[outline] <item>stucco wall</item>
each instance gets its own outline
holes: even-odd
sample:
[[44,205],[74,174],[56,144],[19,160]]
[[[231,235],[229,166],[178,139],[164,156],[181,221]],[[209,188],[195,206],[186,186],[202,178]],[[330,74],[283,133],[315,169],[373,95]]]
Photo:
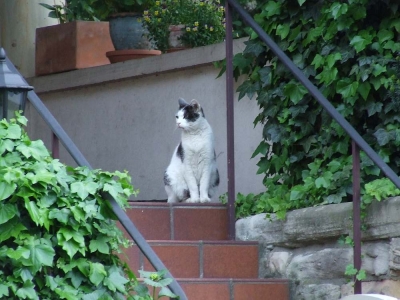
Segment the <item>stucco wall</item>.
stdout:
[[[214,130],[221,180],[218,196],[227,191],[226,151],[226,123],[225,76],[216,79],[220,69],[213,67],[212,62],[224,58],[224,43],[210,46],[182,51],[155,57],[41,77],[29,79],[35,90],[94,168],[100,168],[106,170],[129,170],[134,186],[140,189],[139,198],[145,200],[166,199],[163,184],[163,173],[180,138],[180,131],[175,128],[175,116],[178,106],[177,98],[182,97],[188,100],[197,99],[203,107],[206,117]],[[249,159],[261,139],[262,131],[260,127],[254,129],[253,121],[258,113],[256,102],[244,98],[240,102],[235,99],[235,144],[236,166],[236,191],[244,193],[264,191],[261,175],[256,175],[257,167],[257,159]],[[32,138],[42,138],[50,148],[50,132],[33,108],[28,105],[26,115],[29,120],[28,130]],[[72,158],[61,148],[61,160],[69,164],[73,164]],[[235,53],[243,48],[242,42],[238,40],[235,44]],[[213,201],[219,201],[216,196]]]
[[49,10],[39,5],[39,3],[45,3],[50,5],[57,4],[63,4],[65,0],[0,0],[0,47],[4,48],[8,57],[12,60],[19,71],[25,76],[34,76],[35,72],[35,38],[36,28],[57,24],[59,20],[52,18],[48,18]]

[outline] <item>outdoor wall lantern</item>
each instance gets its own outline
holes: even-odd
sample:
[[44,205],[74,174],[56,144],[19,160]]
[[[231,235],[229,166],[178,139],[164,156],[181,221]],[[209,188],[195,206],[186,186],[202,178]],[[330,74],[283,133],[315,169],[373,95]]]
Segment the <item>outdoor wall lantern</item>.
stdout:
[[15,116],[15,111],[21,110],[24,111],[28,92],[34,88],[28,85],[22,77],[18,74],[11,71],[7,65],[6,58],[6,54],[4,49],[0,47],[0,121],[4,118],[9,119]]

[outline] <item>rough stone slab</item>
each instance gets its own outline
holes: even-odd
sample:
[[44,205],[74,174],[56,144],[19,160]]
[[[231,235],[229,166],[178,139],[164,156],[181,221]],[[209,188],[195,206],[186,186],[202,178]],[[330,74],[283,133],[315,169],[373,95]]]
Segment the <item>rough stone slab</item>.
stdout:
[[[270,219],[266,219],[266,214],[262,214],[238,220],[236,223],[236,239],[241,240],[253,240],[262,242],[264,244],[270,245],[296,248],[301,246],[338,238],[342,235],[352,233],[352,203],[343,203],[302,209],[289,212],[285,220],[277,220],[275,215],[272,215]],[[369,208],[367,213],[366,224],[369,229],[363,233],[363,240],[374,240],[400,236],[400,197],[395,197],[384,201],[373,203]]]
[[336,300],[340,299],[341,291],[339,286],[331,284],[312,284],[308,285],[300,286],[297,290],[295,296],[296,300]]
[[317,280],[331,280],[341,278],[344,276],[344,272],[347,265],[352,262],[352,256],[353,250],[347,246],[342,248],[331,248],[323,249],[311,252],[307,251],[294,255],[287,267],[286,273],[288,278],[301,282]]
[[[400,298],[400,282],[393,280],[385,280],[377,282],[362,282],[362,292],[366,294],[378,294],[385,295],[393,297]],[[354,294],[354,289],[351,282],[347,284],[342,286],[341,289],[342,297]]]

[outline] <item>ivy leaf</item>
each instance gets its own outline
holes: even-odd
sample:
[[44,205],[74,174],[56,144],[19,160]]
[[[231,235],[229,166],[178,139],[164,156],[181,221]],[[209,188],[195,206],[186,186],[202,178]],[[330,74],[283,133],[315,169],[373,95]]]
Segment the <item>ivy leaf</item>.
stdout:
[[38,140],[39,141],[34,141],[30,142],[30,144],[25,143],[21,143],[20,145],[15,148],[27,158],[33,157],[37,160],[41,160],[42,157],[48,157],[49,153],[47,149],[44,145],[42,141]]
[[32,220],[37,225],[43,225],[41,212],[39,210],[35,202],[27,200],[29,199],[27,198],[25,198],[25,208],[27,209]]
[[378,113],[382,111],[383,104],[379,102],[369,102],[367,106],[368,114],[369,117],[373,115],[378,112]]
[[367,100],[369,93],[371,89],[371,86],[369,82],[362,82],[358,85],[358,89],[357,90],[364,100]]
[[351,80],[347,78],[345,79],[339,80],[337,84],[337,92],[341,94],[344,98],[348,98],[353,96],[356,94],[358,87],[358,82],[351,82]]
[[326,199],[327,203],[332,204],[337,204],[342,202],[342,197],[340,195],[336,194],[331,194],[333,195],[329,195]]
[[90,263],[90,265],[89,278],[92,283],[97,286],[101,283],[107,274],[107,272],[106,272],[103,264],[99,263]]
[[248,66],[252,61],[252,59],[243,55],[242,53],[239,53],[235,55],[233,59],[233,66],[242,69],[242,70],[248,67]]
[[9,139],[4,139],[6,140],[0,140],[0,154],[3,154],[5,151],[12,152],[14,148],[15,144],[15,142]]
[[348,9],[348,7],[347,3],[344,3],[334,2],[331,7],[330,10],[330,11],[332,15],[335,20],[341,16],[347,13]]
[[380,128],[373,134],[377,140],[379,146],[383,146],[387,144],[391,139],[391,137],[390,133],[385,130],[386,129]]
[[87,198],[89,194],[95,195],[94,194],[96,193],[97,189],[99,186],[97,183],[93,182],[75,182],[71,184],[71,192],[74,193],[75,193],[83,200]]
[[[267,66],[265,67],[264,67],[258,71],[259,75],[260,75],[260,79],[262,83],[262,87],[269,86],[271,83],[272,77],[271,68]],[[258,101],[258,98],[257,99]]]
[[[244,55],[249,54],[254,55],[252,56],[258,57],[265,49],[263,45],[256,40],[251,40],[244,42],[246,45],[246,47],[244,51],[243,52]],[[250,58],[246,58],[246,66],[248,65],[249,59]]]
[[70,210],[66,209],[68,208],[64,208],[62,209],[54,209],[50,211],[48,218],[51,219],[57,219],[60,223],[65,224],[67,225],[70,214]]
[[12,195],[16,189],[17,187],[18,186],[14,183],[0,182],[0,200],[2,200],[6,199]]
[[254,157],[259,154],[265,155],[266,154],[270,147],[270,145],[264,141],[263,142],[262,140],[256,149],[253,153],[251,158],[255,158]]
[[324,58],[320,54],[316,54],[316,55],[313,60],[311,64],[312,65],[314,65],[316,69],[320,67],[324,62]]
[[0,204],[0,224],[4,224],[15,216],[17,212],[17,209],[15,205],[7,203],[8,204]]
[[306,1],[307,0],[298,0],[299,5],[302,6]]
[[366,46],[370,44],[371,43],[371,39],[367,39],[361,36],[356,36],[352,38],[350,42],[350,45],[352,45],[356,51],[358,53],[366,48]]
[[110,239],[111,238],[105,237],[104,236],[96,239],[93,239],[90,241],[89,248],[92,253],[96,251],[97,251],[101,253],[108,254],[110,250],[110,249],[107,243]]
[[276,30],[276,34],[280,36],[282,40],[286,38],[288,36],[290,29],[290,28],[289,24],[285,23],[284,24],[280,24],[278,25]]
[[20,139],[22,131],[21,130],[20,126],[16,124],[10,124],[8,128],[7,129],[7,133],[6,138],[11,139]]
[[73,257],[80,249],[79,245],[73,240],[70,240],[66,241],[59,241],[59,245],[62,245],[62,249],[66,251],[70,259],[74,258]]
[[177,298],[177,295],[176,295],[170,291],[170,289],[166,287],[162,287],[159,292],[159,297],[165,296],[166,297],[173,298]]
[[263,10],[267,13],[267,17],[270,17],[274,15],[279,15],[281,11],[281,3],[280,3],[273,1],[268,1],[266,5],[264,6]]
[[0,284],[0,297],[5,296],[7,296],[8,298],[9,294],[8,286],[4,284]]
[[106,279],[105,277],[104,283],[110,290],[115,292],[117,290],[121,292],[125,292],[125,284],[129,281],[124,277],[122,276],[117,268],[113,267],[114,268],[110,268],[109,272],[110,274]]
[[35,285],[30,281],[26,281],[28,282],[24,282],[23,287],[19,288],[16,292],[16,296],[23,299],[28,299],[39,300],[39,298],[36,291],[35,290]]
[[21,231],[25,230],[26,228],[25,226],[21,224],[20,220],[16,217],[13,218],[5,223],[0,225],[0,243],[10,238],[11,237],[17,237]]
[[302,85],[298,83],[289,83],[285,86],[284,91],[284,95],[288,97],[290,97],[289,98],[293,104],[296,104],[302,100],[304,95],[307,94],[307,89]]
[[392,40],[394,36],[393,32],[390,30],[384,29],[380,29],[377,35],[379,39],[379,43],[383,44],[385,41]]
[[32,244],[30,248],[30,258],[28,259],[32,264],[35,270],[39,270],[43,266],[52,266],[53,264],[53,259],[55,255],[55,251],[54,250],[51,246],[43,244],[37,244],[39,245]]
[[383,73],[387,71],[386,66],[383,66],[379,64],[375,64],[373,68],[372,74],[376,77]]
[[326,179],[327,178],[321,177],[319,177],[315,180],[315,184],[317,188],[322,188],[320,187],[328,188],[330,184]]
[[284,130],[281,126],[274,124],[270,124],[272,125],[265,126],[264,129],[264,137],[268,140],[274,143],[276,143],[280,141],[282,137],[282,131],[284,131]]
[[238,100],[239,98],[239,100],[243,98],[243,97],[247,95],[249,99],[252,99],[253,95],[259,90],[259,85],[261,84],[257,81],[258,82],[254,83],[249,80],[247,80],[241,84],[237,89],[237,92],[239,92]]

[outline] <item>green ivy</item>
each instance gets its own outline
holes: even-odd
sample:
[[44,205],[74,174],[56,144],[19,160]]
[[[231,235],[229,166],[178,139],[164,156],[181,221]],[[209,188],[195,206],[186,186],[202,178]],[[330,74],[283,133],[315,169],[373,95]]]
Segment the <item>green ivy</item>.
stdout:
[[[395,172],[400,173],[399,147],[400,143],[400,100],[399,85],[400,13],[398,1],[362,0],[342,1],[276,0],[263,3],[254,15],[254,19],[272,38],[306,76],[353,126]],[[250,34],[245,50],[234,57],[234,73],[236,78],[245,74],[247,79],[238,87],[239,99],[246,96],[257,101],[260,111],[253,124],[263,126],[262,140],[252,156],[259,156],[258,173],[264,175],[265,193],[254,196],[250,195],[236,204],[239,209],[246,203],[254,203],[240,212],[240,216],[261,212],[276,213],[282,218],[288,210],[317,205],[350,201],[352,193],[352,179],[351,140],[344,131],[309,94],[302,84],[298,82],[265,44],[261,41],[253,30],[246,29]],[[365,154],[361,152],[361,175],[363,184],[382,178],[383,174]],[[362,188],[363,196],[366,189]]]
[[97,170],[92,171],[85,167],[74,168],[65,166],[57,160],[51,158],[42,141],[31,141],[21,126],[27,123],[26,118],[17,114],[17,118],[8,122],[4,119],[0,123],[0,298],[15,299],[81,299],[85,300],[98,299],[142,299],[129,294],[138,284],[135,276],[119,258],[120,247],[129,244],[116,225],[114,214],[109,204],[100,194],[106,191],[113,195],[120,206],[127,207],[127,197],[138,192],[131,187],[129,174],[116,171],[114,173]]

